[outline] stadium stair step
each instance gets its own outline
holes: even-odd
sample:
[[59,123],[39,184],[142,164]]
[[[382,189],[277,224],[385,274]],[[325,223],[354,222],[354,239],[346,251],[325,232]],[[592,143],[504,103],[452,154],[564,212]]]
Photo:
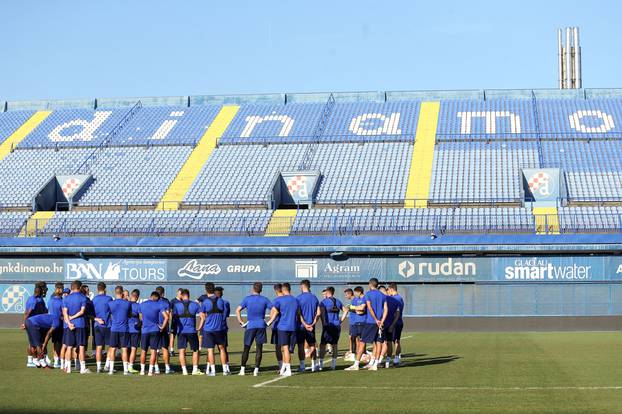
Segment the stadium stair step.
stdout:
[[171,184],[158,204],[155,210],[178,210],[186,194],[199,174],[211,153],[216,147],[220,138],[224,133],[239,109],[238,105],[223,106],[213,121],[207,129]]
[[423,102],[420,107],[419,115],[408,180],[404,208],[426,208],[428,204],[429,193],[432,174],[436,135],[440,106],[440,102]]
[[54,211],[38,211],[31,215],[28,219],[24,226],[20,232],[20,237],[32,237],[37,236],[38,232],[42,231],[47,223],[54,217],[55,213]]
[[559,220],[558,211],[556,207],[534,207],[532,211],[534,218],[536,226],[536,234],[560,234],[560,227]]
[[0,160],[4,159],[12,150],[42,122],[51,114],[51,111],[37,111],[8,137],[0,146]]
[[265,236],[288,236],[294,223],[294,219],[298,211],[294,209],[276,209],[273,213],[265,232]]

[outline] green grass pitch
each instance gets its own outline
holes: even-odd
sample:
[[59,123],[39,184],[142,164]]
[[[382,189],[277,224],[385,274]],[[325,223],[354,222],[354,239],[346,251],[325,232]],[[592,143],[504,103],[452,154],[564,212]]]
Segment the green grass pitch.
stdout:
[[[277,380],[274,356],[271,345],[264,356],[263,371],[259,377],[218,376],[214,378],[175,375],[151,377],[97,374],[81,375],[76,373],[68,375],[56,370],[27,369],[25,354],[26,339],[24,332],[16,330],[0,330],[0,411],[15,413],[200,413],[310,413],[327,412],[336,414],[365,413],[622,413],[622,334],[614,332],[588,333],[404,333],[403,364],[400,368],[381,369],[377,372],[345,372],[346,361],[339,360],[338,371],[300,374]],[[241,332],[230,334],[232,371],[237,374],[241,348]]]

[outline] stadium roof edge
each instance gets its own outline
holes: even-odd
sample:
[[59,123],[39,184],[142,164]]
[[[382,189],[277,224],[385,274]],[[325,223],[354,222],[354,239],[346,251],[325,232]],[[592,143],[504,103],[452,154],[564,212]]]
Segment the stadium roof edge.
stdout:
[[143,106],[186,106],[240,104],[268,104],[277,105],[289,103],[325,103],[331,93],[337,102],[375,102],[417,100],[472,99],[480,100],[505,98],[516,99],[536,98],[559,99],[587,99],[609,97],[622,97],[622,88],[592,88],[590,89],[485,89],[461,90],[382,91],[293,93],[242,94],[232,95],[201,95],[157,97],[94,98],[90,99],[46,100],[0,101],[0,112],[22,110],[47,110],[88,108],[86,109],[105,108],[132,107],[139,99]]

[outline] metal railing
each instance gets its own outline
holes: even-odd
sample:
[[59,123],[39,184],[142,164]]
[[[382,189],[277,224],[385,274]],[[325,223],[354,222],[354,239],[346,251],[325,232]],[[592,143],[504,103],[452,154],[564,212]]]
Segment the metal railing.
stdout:
[[[591,233],[622,233],[622,215],[614,213],[587,213],[564,211],[558,215],[550,214],[533,215],[528,213],[522,215],[502,214],[465,214],[448,212],[444,215],[428,214],[413,209],[411,215],[362,214],[345,210],[340,214],[329,214],[317,216],[303,215],[299,212],[296,217],[274,217],[270,219],[263,217],[205,217],[188,215],[143,217],[129,216],[125,220],[122,213],[117,217],[102,217],[101,221],[91,218],[87,223],[83,217],[58,217],[49,221],[29,220],[21,230],[32,236],[85,236],[89,235],[106,236],[171,236],[196,235],[262,236],[268,232],[272,235],[319,235],[350,236],[376,234],[387,234],[440,236],[454,234],[568,234]],[[14,226],[2,226],[6,233],[18,234]]]
[[106,137],[91,153],[74,172],[77,174],[87,174],[96,160],[98,155],[103,149],[108,147],[109,143],[113,141],[116,136],[131,120],[134,116],[142,107],[140,99],[123,117],[112,129],[110,133]]

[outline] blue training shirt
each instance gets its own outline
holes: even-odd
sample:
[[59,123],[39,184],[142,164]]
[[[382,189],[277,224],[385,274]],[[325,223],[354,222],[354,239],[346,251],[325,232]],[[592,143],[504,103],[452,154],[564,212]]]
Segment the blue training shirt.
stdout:
[[40,314],[32,317],[28,319],[29,323],[33,328],[48,329],[52,327],[56,328],[61,325],[57,322],[55,326],[55,321],[53,315],[49,314]]
[[48,312],[44,299],[40,296],[35,296],[33,295],[28,298],[26,302],[25,311],[30,311],[29,317],[35,316],[40,314],[44,314]]
[[131,304],[128,300],[124,299],[116,299],[108,303],[111,316],[111,332],[129,332],[129,320],[131,312]]
[[328,325],[341,326],[341,322],[339,316],[343,306],[342,302],[338,299],[334,297],[323,299],[320,303],[320,307],[323,312],[324,317],[323,324]]
[[62,298],[59,296],[52,296],[48,302],[48,312],[57,322],[55,328],[57,328],[62,322],[63,317],[62,316]]
[[178,301],[173,304],[173,316],[178,319],[177,329],[178,333],[187,334],[196,333],[196,316],[200,311],[200,306],[196,302],[188,301]]
[[397,299],[400,304],[400,315],[398,319],[397,325],[399,326],[403,326],[403,319],[404,305],[404,301],[402,297],[398,294],[397,294],[392,297],[396,299]]
[[128,323],[128,333],[140,333],[140,326],[139,328],[140,322],[139,318],[140,310],[140,304],[137,302],[130,302],[131,307],[130,316]]
[[[82,293],[78,292],[73,292],[67,296],[63,300],[63,309],[66,309],[68,316],[74,315],[79,312],[82,308],[86,308],[86,297]],[[86,328],[85,318],[84,314],[81,316],[70,321],[74,324],[75,328]]]
[[109,328],[110,326],[110,314],[109,303],[113,300],[110,296],[103,294],[98,294],[92,299],[94,310],[94,317],[102,319],[105,323],[103,325],[96,321],[95,322],[95,327],[101,326]]
[[298,314],[300,307],[298,300],[291,295],[284,295],[276,298],[273,303],[273,307],[279,311],[279,316],[278,325],[275,327],[280,331],[296,331],[298,326]]
[[[223,330],[223,321],[225,309],[225,303],[222,298],[218,298],[214,295],[210,295],[202,302],[201,311],[206,315],[205,323],[203,327],[203,331],[208,332],[217,332]],[[211,314],[213,307],[213,299],[215,302],[215,304],[218,311]]]
[[231,312],[230,302],[226,299],[222,298],[224,305],[223,319],[221,325],[221,330],[228,331],[228,328],[227,319]]
[[142,327],[141,331],[143,334],[156,332],[160,331],[160,318],[162,318],[162,312],[168,309],[159,301],[150,299],[140,304],[140,312],[142,316]]
[[[307,324],[311,324],[316,316],[319,305],[319,301],[315,295],[309,292],[302,292],[296,299],[298,300],[302,317]],[[298,329],[303,330],[305,329],[301,322]]]
[[391,325],[395,319],[396,314],[395,316],[396,311],[400,308],[400,303],[397,299],[392,296],[387,295],[389,296],[386,296],[387,310],[387,317],[384,324],[387,327]]
[[[350,321],[350,325],[353,325],[366,323],[366,309],[363,314],[357,314],[356,311],[351,311],[349,315]],[[352,300],[352,305],[357,306],[359,306],[366,303],[363,297],[354,297]]]
[[[380,320],[382,319],[384,310],[383,306],[386,301],[386,297],[383,293],[376,289],[374,290],[370,290],[365,294],[364,298],[366,303],[370,302],[372,310],[373,309],[377,319]],[[374,324],[376,323],[369,309],[367,309],[366,323],[370,324]]]
[[259,294],[253,294],[245,297],[239,306],[243,309],[246,309],[248,325],[245,327],[248,329],[260,329],[266,327],[265,317],[266,311],[272,308],[272,305],[269,299]]

